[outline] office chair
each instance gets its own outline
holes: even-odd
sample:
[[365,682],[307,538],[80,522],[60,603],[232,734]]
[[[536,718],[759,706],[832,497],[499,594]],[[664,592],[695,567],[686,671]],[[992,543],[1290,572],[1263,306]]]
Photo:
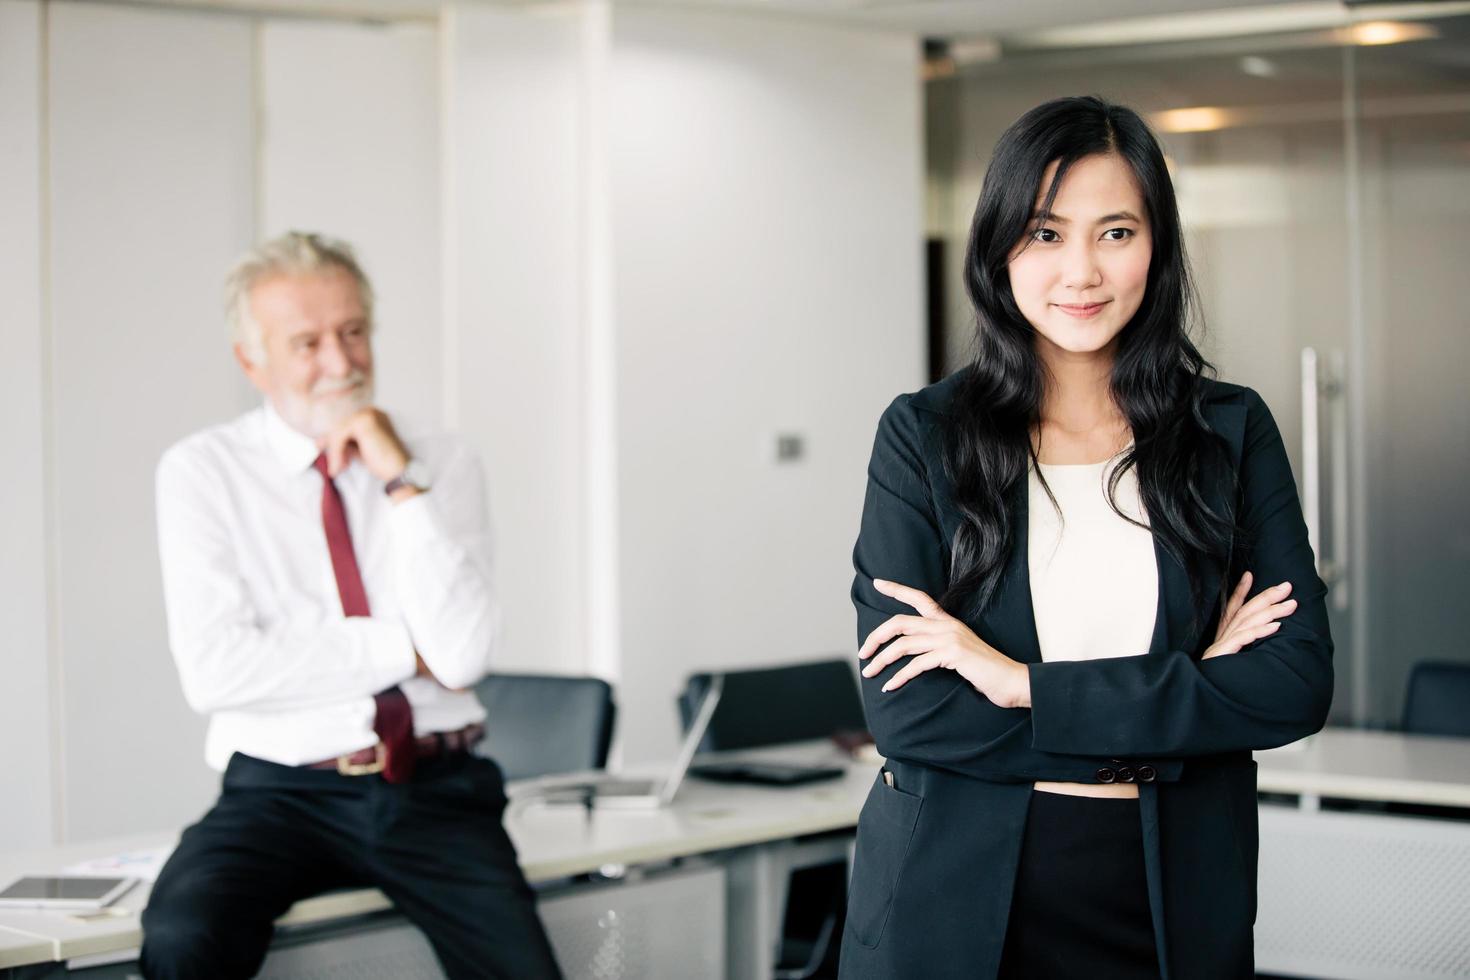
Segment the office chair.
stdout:
[[615,710],[610,684],[598,678],[523,674],[503,674],[486,676],[474,689],[487,713],[487,735],[475,751],[496,760],[508,780],[604,768],[612,738]]
[[[724,671],[723,695],[699,751],[703,752],[738,750],[827,738],[839,733],[866,733],[866,721],[853,662],[848,659],[833,659],[771,667]],[[678,701],[681,722],[686,731],[709,683],[709,673],[691,675]]]
[[837,976],[841,937],[845,924],[848,870],[844,860],[794,869],[789,876],[785,920],[776,964],[771,975],[773,980],[826,980]]
[[1414,665],[1411,672],[1402,716],[1401,729],[1407,733],[1470,737],[1470,663],[1422,661]]

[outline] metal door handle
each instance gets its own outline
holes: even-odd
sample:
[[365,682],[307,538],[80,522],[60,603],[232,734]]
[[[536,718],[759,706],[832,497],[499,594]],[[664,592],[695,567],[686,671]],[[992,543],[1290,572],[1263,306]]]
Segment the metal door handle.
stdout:
[[[1301,351],[1302,416],[1302,489],[1304,517],[1319,576],[1330,587],[1334,608],[1344,611],[1348,605],[1348,591],[1345,587],[1349,536],[1347,490],[1348,484],[1346,403],[1342,381],[1345,375],[1345,357],[1341,349],[1329,352],[1325,371],[1315,348],[1307,347]],[[1322,482],[1321,447],[1322,402],[1326,397],[1330,416],[1330,467],[1332,550],[1330,555],[1325,553],[1322,538]]]
[[1301,350],[1301,359],[1302,479],[1303,515],[1307,527],[1309,544],[1315,557],[1318,574],[1325,579],[1321,537],[1320,427],[1320,390],[1318,357],[1315,348],[1306,347]]

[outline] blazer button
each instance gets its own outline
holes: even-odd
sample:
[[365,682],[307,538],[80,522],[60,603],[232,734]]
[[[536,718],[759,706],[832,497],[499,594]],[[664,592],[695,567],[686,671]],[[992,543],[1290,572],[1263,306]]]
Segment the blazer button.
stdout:
[[1139,780],[1146,783],[1151,783],[1155,781],[1157,774],[1155,768],[1149,765],[1142,765],[1137,768],[1137,775]]
[[1111,783],[1115,781],[1117,777],[1117,773],[1113,769],[1106,767],[1102,767],[1097,770],[1095,775],[1099,782],[1104,783]]
[[1135,770],[1129,766],[1122,766],[1116,772],[1117,780],[1124,783],[1131,783],[1135,781]]

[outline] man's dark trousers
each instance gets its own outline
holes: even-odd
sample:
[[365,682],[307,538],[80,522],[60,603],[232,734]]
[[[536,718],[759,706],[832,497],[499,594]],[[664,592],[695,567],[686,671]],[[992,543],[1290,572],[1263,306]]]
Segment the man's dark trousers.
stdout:
[[377,887],[428,937],[449,977],[536,980],[561,976],[502,820],[506,800],[501,772],[492,760],[459,753],[420,760],[411,783],[389,784],[377,775],[345,776],[333,771],[282,766],[236,753],[225,770],[220,800],[198,823],[188,828],[160,875],[143,916],[142,971],[150,979],[251,977],[259,970],[271,938],[274,921],[297,900],[338,887]]

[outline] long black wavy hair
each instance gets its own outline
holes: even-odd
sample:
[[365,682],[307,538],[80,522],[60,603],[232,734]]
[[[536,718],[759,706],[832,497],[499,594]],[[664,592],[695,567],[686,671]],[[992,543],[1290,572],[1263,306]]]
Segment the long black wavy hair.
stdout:
[[1044,367],[1036,350],[1036,331],[1019,310],[1010,285],[1008,261],[1017,246],[1036,228],[1037,199],[1047,167],[1055,160],[1058,166],[1038,211],[1048,213],[1064,175],[1077,160],[1097,154],[1116,154],[1133,170],[1144,200],[1153,243],[1146,288],[1140,308],[1119,334],[1109,391],[1132,429],[1133,443],[1113,471],[1106,493],[1114,513],[1142,527],[1118,509],[1115,497],[1118,480],[1134,467],[1153,536],[1187,571],[1195,615],[1190,642],[1203,621],[1201,567],[1213,566],[1223,578],[1229,574],[1231,533],[1238,533],[1231,503],[1223,514],[1207,505],[1200,483],[1210,455],[1225,460],[1226,443],[1208,427],[1202,412],[1203,377],[1216,373],[1188,337],[1199,311],[1187,264],[1173,185],[1157,140],[1136,112],[1091,96],[1055,99],[1030,110],[1001,135],[986,174],[970,232],[965,262],[966,287],[976,312],[975,357],[960,375],[944,442],[944,464],[962,520],[952,541],[950,586],[941,602],[945,609],[982,610],[996,587],[1013,534],[1005,500],[1036,458],[1030,431],[1039,422],[1045,384]]

